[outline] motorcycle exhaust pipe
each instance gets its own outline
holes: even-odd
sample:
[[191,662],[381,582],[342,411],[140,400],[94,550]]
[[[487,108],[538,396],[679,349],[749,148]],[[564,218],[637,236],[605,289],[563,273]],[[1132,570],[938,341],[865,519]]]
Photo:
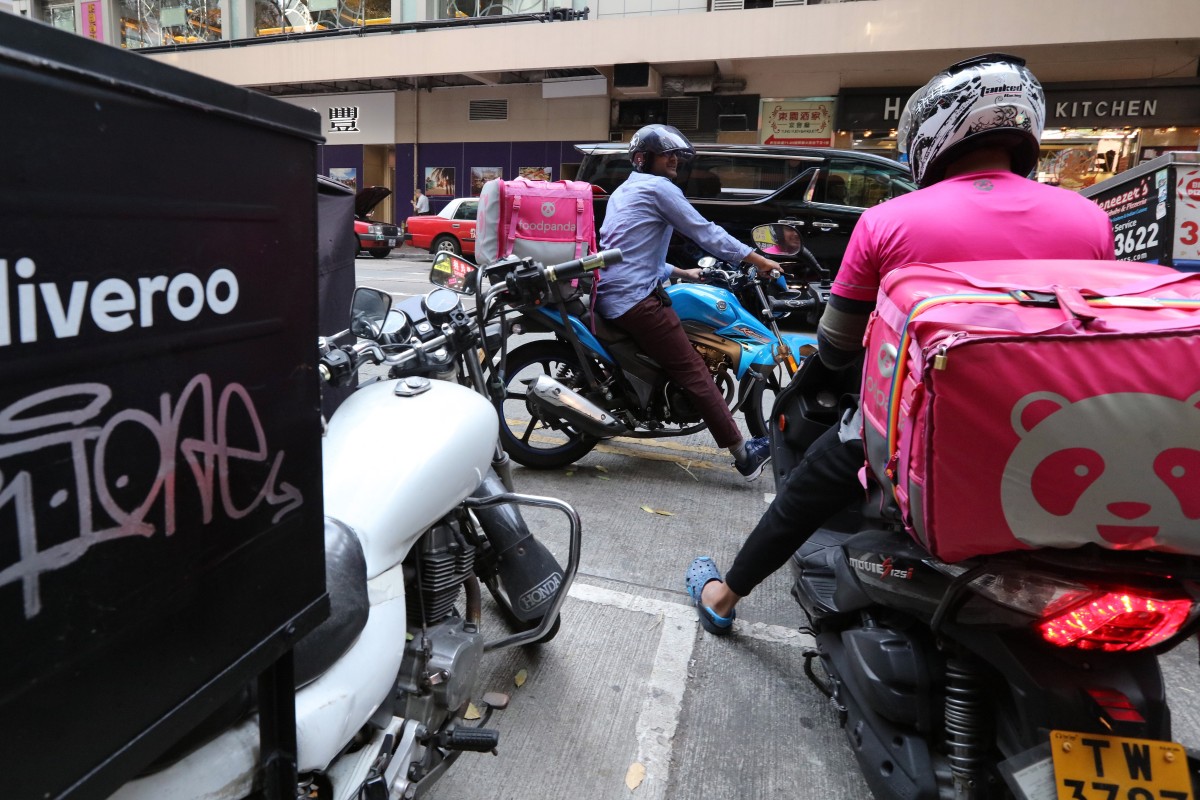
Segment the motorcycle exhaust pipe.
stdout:
[[[502,504],[489,507],[475,507],[474,512],[495,554],[498,578],[508,600],[509,611],[522,622],[530,623],[540,620],[549,609],[563,581],[563,570],[549,550],[535,539],[516,506],[511,504]],[[507,492],[500,477],[492,471],[471,496],[482,499]]]
[[527,398],[532,406],[544,417],[563,421],[583,432],[598,438],[609,438],[622,435],[628,430],[624,424],[609,412],[563,385],[548,375],[540,375],[529,383],[527,389]]

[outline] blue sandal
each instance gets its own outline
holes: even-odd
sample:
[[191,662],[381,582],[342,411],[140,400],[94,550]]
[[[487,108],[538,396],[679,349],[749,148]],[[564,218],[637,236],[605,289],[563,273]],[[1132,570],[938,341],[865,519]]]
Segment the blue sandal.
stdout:
[[685,574],[685,583],[688,593],[697,609],[701,625],[707,632],[720,636],[728,635],[732,630],[732,624],[736,616],[736,610],[728,618],[720,616],[701,603],[702,588],[710,581],[722,581],[721,574],[712,559],[706,556],[695,558]]

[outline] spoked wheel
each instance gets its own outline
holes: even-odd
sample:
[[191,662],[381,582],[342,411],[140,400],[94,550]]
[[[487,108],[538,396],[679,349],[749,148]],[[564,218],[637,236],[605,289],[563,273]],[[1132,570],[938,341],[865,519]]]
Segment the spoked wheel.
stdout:
[[518,463],[534,469],[555,469],[569,465],[586,455],[597,444],[597,439],[556,420],[552,422],[543,421],[527,400],[526,391],[528,384],[540,375],[548,375],[574,391],[584,387],[584,377],[578,359],[569,345],[556,340],[542,340],[525,344],[512,351],[507,360],[503,407],[500,416],[500,437],[504,450]]

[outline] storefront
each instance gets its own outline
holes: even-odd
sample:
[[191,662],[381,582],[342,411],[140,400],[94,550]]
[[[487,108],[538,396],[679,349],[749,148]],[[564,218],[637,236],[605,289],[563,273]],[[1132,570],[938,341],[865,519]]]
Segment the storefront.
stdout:
[[[1170,150],[1196,150],[1200,144],[1200,80],[1192,78],[1150,83],[1135,81],[1046,85],[1047,117],[1037,174],[1038,180],[1078,190]],[[836,147],[874,152],[896,157],[895,130],[906,101],[916,88],[845,89],[839,96]]]

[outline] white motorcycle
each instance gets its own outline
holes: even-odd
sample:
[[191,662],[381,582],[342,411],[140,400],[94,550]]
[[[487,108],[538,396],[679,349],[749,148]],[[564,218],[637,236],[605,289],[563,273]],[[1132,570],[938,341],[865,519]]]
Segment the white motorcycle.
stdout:
[[[328,423],[323,450],[327,590],[330,596],[331,616],[294,649],[297,796],[322,800],[386,800],[419,797],[464,751],[495,752],[499,733],[485,727],[493,711],[505,707],[507,696],[493,693],[478,700],[479,722],[466,721],[481,658],[487,652],[548,639],[578,567],[581,532],[579,515],[562,501],[507,492],[491,470],[499,435],[495,406],[469,387],[416,375],[366,384],[347,398]],[[570,527],[568,564],[539,605],[536,625],[500,639],[486,642],[480,627],[482,604],[475,554],[497,549],[480,520],[519,505],[555,508],[566,516]],[[218,710],[144,774],[115,793],[117,800],[233,800],[263,792],[256,699],[250,689]],[[405,326],[405,314],[391,309],[388,294],[362,288],[355,293],[350,331],[362,341],[338,348],[322,343],[321,373],[328,382],[346,378],[365,364],[385,365],[396,375],[428,358],[442,358],[457,339],[450,325],[439,334],[394,345],[396,325]]]

